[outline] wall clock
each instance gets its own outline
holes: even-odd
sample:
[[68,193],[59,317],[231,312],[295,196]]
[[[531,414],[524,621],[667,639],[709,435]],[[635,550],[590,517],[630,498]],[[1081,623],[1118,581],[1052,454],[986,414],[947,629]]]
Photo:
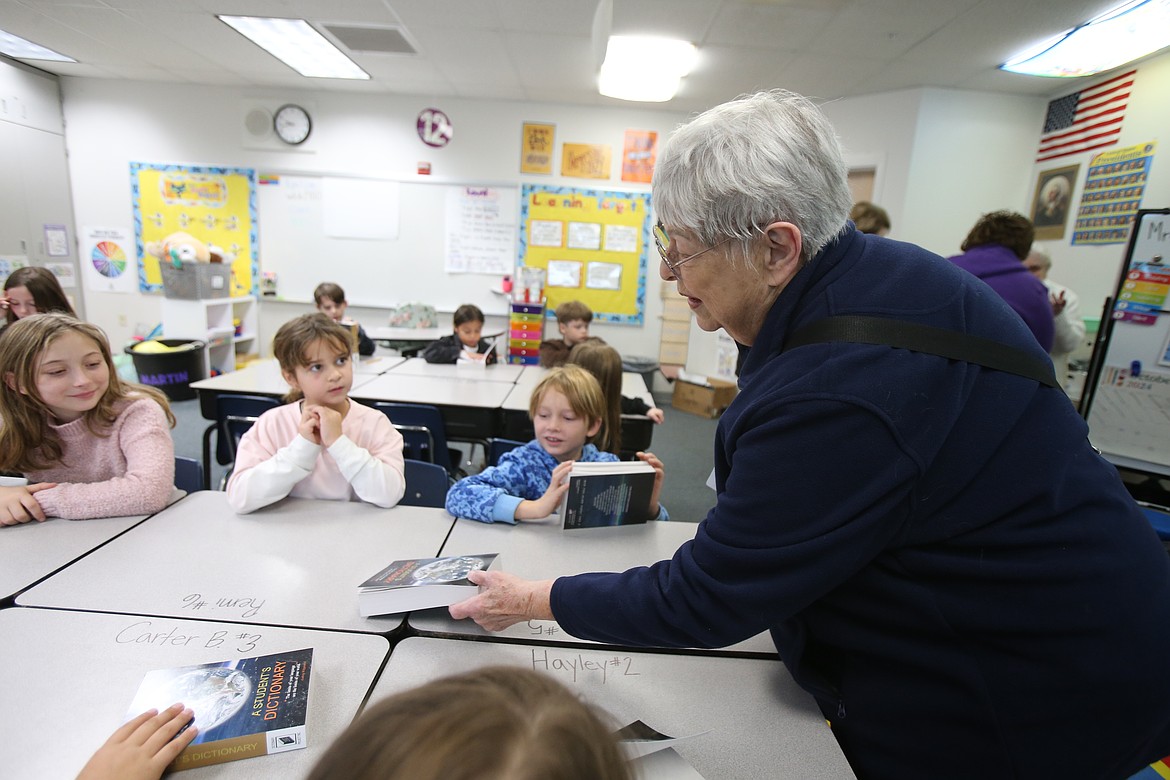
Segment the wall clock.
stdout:
[[273,116],[273,127],[276,134],[281,141],[291,145],[298,145],[306,141],[312,131],[312,122],[309,114],[303,107],[293,104],[286,104],[277,109]]

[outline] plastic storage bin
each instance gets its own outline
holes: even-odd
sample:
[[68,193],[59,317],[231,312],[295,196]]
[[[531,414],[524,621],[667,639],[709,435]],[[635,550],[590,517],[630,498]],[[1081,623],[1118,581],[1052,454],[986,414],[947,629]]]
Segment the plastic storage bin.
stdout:
[[179,348],[160,352],[139,351],[150,341],[134,343],[123,350],[131,356],[140,383],[154,387],[163,392],[171,400],[188,400],[196,397],[196,392],[190,388],[190,383],[206,377],[206,368],[204,360],[205,342],[198,340],[168,339],[157,339],[158,344]]
[[192,300],[229,297],[231,293],[231,265],[220,263],[198,263],[191,261],[183,261],[181,269],[174,267],[173,263],[162,261],[160,265],[164,296],[170,298]]

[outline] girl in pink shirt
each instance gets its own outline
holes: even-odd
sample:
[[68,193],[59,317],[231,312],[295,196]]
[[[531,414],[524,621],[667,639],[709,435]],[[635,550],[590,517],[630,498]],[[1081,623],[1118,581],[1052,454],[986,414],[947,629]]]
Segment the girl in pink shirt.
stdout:
[[0,471],[21,472],[31,484],[19,487],[0,487],[0,525],[14,525],[53,516],[72,519],[149,514],[164,508],[173,494],[174,452],[169,429],[176,423],[165,397],[155,389],[119,380],[104,333],[97,327],[62,313],[35,314],[12,323],[0,336],[0,368],[5,386],[0,393]]
[[283,376],[292,389],[289,404],[264,413],[240,441],[233,472],[227,486],[228,501],[238,513],[248,513],[288,496],[342,500],[363,500],[382,507],[394,507],[405,493],[403,439],[385,414],[350,401],[348,394],[353,380],[349,330],[322,314],[309,314],[283,324],[274,338],[273,349]]

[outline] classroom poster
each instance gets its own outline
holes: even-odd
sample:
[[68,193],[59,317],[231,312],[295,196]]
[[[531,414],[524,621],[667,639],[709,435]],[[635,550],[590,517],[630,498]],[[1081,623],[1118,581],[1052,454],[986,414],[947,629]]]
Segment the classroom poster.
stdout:
[[566,143],[562,145],[562,157],[561,176],[597,179],[610,179],[611,157],[611,151],[609,145],[599,144],[588,144]]
[[454,186],[449,188],[446,195],[444,268],[449,273],[470,273],[508,275],[514,272],[517,190],[478,186]]
[[552,161],[555,144],[555,124],[545,123],[524,122],[522,126],[521,149],[521,164],[520,169],[522,173],[547,174],[552,174]]
[[657,133],[653,131],[631,130],[626,130],[624,136],[621,180],[628,182],[651,183],[657,152]]
[[130,230],[122,227],[85,227],[82,231],[82,242],[80,262],[86,290],[99,292],[130,293],[138,290],[138,264],[135,257],[133,238]]
[[1079,164],[1060,168],[1042,171],[1037,178],[1031,211],[1031,220],[1035,229],[1035,240],[1060,240],[1064,238],[1073,193],[1079,170]]
[[1071,244],[1076,245],[1099,245],[1123,243],[1128,240],[1130,227],[1139,208],[1156,147],[1156,141],[1100,153],[1091,157],[1077,215]]
[[595,321],[640,325],[644,322],[647,252],[650,245],[650,193],[613,192],[569,187],[547,187],[525,184],[521,192],[519,265],[541,268],[547,272],[547,315],[552,316],[557,305],[568,300],[580,300],[593,310]]
[[130,167],[135,229],[136,255],[139,260],[139,289],[143,292],[161,291],[162,281],[157,258],[145,252],[146,245],[179,231],[186,232],[207,244],[221,248],[232,266],[232,296],[257,294],[258,269],[255,170],[250,168],[175,165],[131,162]]

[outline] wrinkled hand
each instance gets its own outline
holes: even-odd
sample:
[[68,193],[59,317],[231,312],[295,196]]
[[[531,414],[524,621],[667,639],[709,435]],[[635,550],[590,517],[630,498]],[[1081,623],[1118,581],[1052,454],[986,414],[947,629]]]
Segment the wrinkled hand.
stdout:
[[1062,312],[1067,304],[1065,293],[1066,292],[1062,291],[1058,294],[1050,295],[1049,299],[1054,317],[1059,316]]
[[484,629],[491,631],[500,631],[518,622],[533,620],[554,620],[550,605],[552,580],[529,581],[504,572],[494,571],[474,571],[468,574],[468,579],[479,586],[479,594],[449,607],[449,613],[453,619],[470,618]]
[[575,461],[566,461],[557,465],[553,470],[549,485],[545,492],[540,499],[522,501],[517,507],[515,514],[515,520],[533,520],[547,517],[557,510],[564,495],[568,488],[567,478]]
[[0,526],[6,526],[27,523],[34,519],[40,522],[46,519],[45,512],[34,495],[40,491],[55,487],[58,483],[40,483],[29,486],[9,487],[0,487]]
[[312,409],[318,420],[318,433],[322,444],[326,447],[332,446],[342,434],[342,415],[333,409],[323,406],[313,406]]
[[655,482],[648,509],[650,518],[656,518],[660,510],[659,501],[659,497],[664,480],[664,465],[658,457],[650,452],[637,452],[636,457],[640,460],[649,464],[655,469]]
[[664,423],[664,412],[661,408],[653,407],[646,412],[646,416],[651,419],[654,423],[659,424]]
[[298,425],[298,431],[299,435],[317,445],[322,445],[320,433],[320,421],[318,416],[314,412],[314,407],[307,404],[303,404],[302,412],[300,421]]
[[97,750],[79,774],[77,780],[157,780],[168,766],[192,741],[198,733],[193,725],[176,737],[181,728],[192,720],[194,712],[180,704],[175,704],[160,713],[153,709],[141,714],[115,731],[102,747]]

